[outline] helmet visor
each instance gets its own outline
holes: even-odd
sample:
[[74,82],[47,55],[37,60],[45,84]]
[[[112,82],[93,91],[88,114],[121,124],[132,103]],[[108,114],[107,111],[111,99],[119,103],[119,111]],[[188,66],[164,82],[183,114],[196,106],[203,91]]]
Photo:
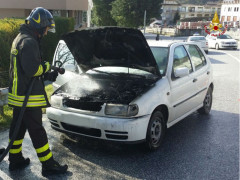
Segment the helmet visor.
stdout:
[[50,32],[55,33],[56,32],[55,27],[55,23],[53,19],[48,20],[50,21],[50,25],[49,28],[51,28],[47,31]]

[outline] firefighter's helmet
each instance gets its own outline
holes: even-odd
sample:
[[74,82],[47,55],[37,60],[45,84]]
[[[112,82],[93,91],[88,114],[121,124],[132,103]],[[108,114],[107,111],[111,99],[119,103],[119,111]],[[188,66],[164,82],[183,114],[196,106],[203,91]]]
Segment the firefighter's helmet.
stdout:
[[36,7],[38,8],[33,9],[30,14],[26,19],[26,23],[33,27],[41,36],[43,35],[47,27],[51,28],[49,30],[49,31],[54,33],[55,31],[55,23],[52,15],[48,10],[41,7]]

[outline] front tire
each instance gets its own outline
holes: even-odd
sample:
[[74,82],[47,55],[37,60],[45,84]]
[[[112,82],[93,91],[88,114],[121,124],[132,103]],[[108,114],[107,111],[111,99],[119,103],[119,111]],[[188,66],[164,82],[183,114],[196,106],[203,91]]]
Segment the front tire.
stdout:
[[206,50],[205,53],[208,54],[208,50]]
[[154,150],[158,149],[164,137],[164,136],[166,129],[165,119],[161,111],[155,111],[152,115],[152,116],[149,122],[147,132],[145,145],[148,150]]
[[216,44],[215,46],[216,50],[217,50],[221,49],[219,48],[219,44]]
[[203,102],[203,107],[198,110],[199,113],[202,114],[209,114],[212,106],[212,89],[210,86],[209,88]]

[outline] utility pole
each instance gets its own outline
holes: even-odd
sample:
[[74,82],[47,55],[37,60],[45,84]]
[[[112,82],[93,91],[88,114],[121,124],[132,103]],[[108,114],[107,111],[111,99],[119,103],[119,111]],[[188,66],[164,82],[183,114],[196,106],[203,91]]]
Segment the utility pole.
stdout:
[[146,9],[144,12],[144,34],[145,36],[146,23]]

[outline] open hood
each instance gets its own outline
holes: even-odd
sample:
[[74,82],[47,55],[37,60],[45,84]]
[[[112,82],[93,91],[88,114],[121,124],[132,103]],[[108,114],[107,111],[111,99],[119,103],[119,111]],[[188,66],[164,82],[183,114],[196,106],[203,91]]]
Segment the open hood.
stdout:
[[104,27],[102,28],[91,28],[77,31],[66,34],[62,36],[62,40],[63,39],[79,65],[83,72],[85,72],[90,69],[103,66],[109,66],[126,67],[144,70],[153,74],[161,77],[159,70],[154,57],[149,46],[148,45],[145,38],[142,33],[142,32],[136,29],[127,28],[111,27]]

